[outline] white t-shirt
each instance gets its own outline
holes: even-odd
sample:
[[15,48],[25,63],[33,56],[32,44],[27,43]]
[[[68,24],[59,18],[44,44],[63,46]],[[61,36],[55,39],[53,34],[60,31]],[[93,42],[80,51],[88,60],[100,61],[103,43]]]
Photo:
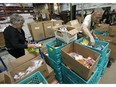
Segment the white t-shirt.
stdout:
[[82,25],[86,25],[90,31],[91,21],[91,14],[89,15],[87,15],[84,20]]

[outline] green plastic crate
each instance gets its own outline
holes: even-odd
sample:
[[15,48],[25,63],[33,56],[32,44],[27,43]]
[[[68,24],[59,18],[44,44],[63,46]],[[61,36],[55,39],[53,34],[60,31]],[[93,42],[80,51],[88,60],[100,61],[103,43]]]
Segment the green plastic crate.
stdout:
[[61,49],[65,46],[67,45],[63,42],[57,39],[46,43],[46,45],[48,52],[48,56],[58,63],[61,63],[62,56],[61,55]]
[[54,61],[52,58],[48,57],[50,65],[53,69],[57,72],[61,71],[61,62],[60,64]]
[[36,72],[23,80],[18,83],[21,84],[40,84],[38,83],[48,84],[47,80],[46,80],[42,74],[38,71]]
[[[104,63],[101,61],[105,61],[106,58],[106,54],[109,46],[109,43],[107,42],[96,39],[95,38],[96,44],[97,46],[101,46],[100,45],[105,47],[101,50],[102,49],[98,49],[94,47],[86,46],[87,47],[95,51],[100,53],[101,55],[100,59],[98,63],[99,64]],[[77,40],[74,42],[79,43],[83,41],[83,39],[85,39],[89,40],[89,38],[81,38]],[[84,44],[83,46],[85,46]]]
[[103,67],[101,75],[103,75],[105,72],[109,61],[109,57],[111,52],[111,49],[108,49],[106,56],[106,60],[104,62],[102,66],[103,66]]
[[[106,53],[106,51],[108,50],[109,43],[101,40],[97,40],[95,39],[95,47],[86,46],[87,47],[100,53],[100,54],[103,54]],[[86,39],[89,40],[89,38],[81,38],[75,41],[76,42],[79,43],[83,41],[83,39]],[[101,49],[95,48],[96,46],[104,46],[104,48],[102,50]],[[85,45],[84,46],[85,46]]]
[[[77,74],[71,70],[69,69],[62,63],[62,71],[63,75],[65,74],[66,76],[67,77],[71,79],[72,82],[73,80],[73,83],[78,84],[95,84],[99,83],[99,82],[101,78],[101,69],[100,65],[99,68],[98,66],[96,70],[90,78],[88,81],[87,79],[87,81],[82,78]],[[63,77],[64,77],[64,76],[63,76]]]
[[63,75],[63,84],[75,84],[71,79],[64,74]]
[[109,34],[109,33],[105,31],[106,32],[101,32],[95,31],[95,34],[104,36],[108,36]]

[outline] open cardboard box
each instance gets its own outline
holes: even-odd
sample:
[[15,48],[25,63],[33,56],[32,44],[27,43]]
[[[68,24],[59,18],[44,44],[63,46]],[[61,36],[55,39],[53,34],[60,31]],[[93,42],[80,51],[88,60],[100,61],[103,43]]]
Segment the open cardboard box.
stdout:
[[31,53],[30,53],[20,57],[17,59],[16,59],[9,61],[9,67],[10,67],[9,71],[13,71],[11,70],[13,69],[31,60],[36,57],[37,57],[37,53],[33,53],[35,52]]
[[[17,83],[26,78],[37,71],[40,71],[43,75],[45,78],[48,74],[48,70],[45,62],[43,61],[42,65],[41,66],[37,68],[33,71],[30,73],[26,75],[22,78],[16,81],[14,79],[14,75],[19,72],[25,71],[28,67],[33,65],[33,62],[31,61],[36,60],[43,60],[38,56],[32,59],[27,61],[28,62],[23,63],[20,65],[16,67],[13,67],[12,70],[11,69],[8,73],[10,74],[6,75],[5,76],[5,83]],[[19,62],[17,60],[16,58],[16,62]],[[13,62],[15,62],[14,60]]]
[[72,26],[66,25],[58,25],[60,26],[55,26],[51,27],[56,31],[58,31],[62,33],[65,33],[61,31],[60,31],[60,27],[65,26],[67,27],[68,32],[67,33],[71,35],[74,35],[78,33],[80,31],[76,30],[78,29]]
[[105,31],[109,32],[110,28],[109,24],[98,24],[100,25],[95,27],[97,28],[95,30],[99,32],[104,32]]
[[81,31],[81,26],[77,19],[76,20],[72,20],[67,23],[67,25],[71,26],[76,27],[77,30],[80,31]]
[[109,36],[114,37],[116,37],[116,25],[112,26],[110,26],[109,35]]
[[[93,72],[94,70],[95,72],[96,66],[98,63],[100,56],[100,54],[86,47],[74,42],[70,43],[72,44],[69,44],[62,49],[62,54],[63,58],[62,59],[64,64],[65,64],[70,67],[71,71],[72,70],[82,77],[83,79],[88,80],[91,76]],[[71,52],[74,52],[79,54],[86,58],[89,57],[93,58],[95,61],[95,63],[90,67],[92,68],[88,68],[77,61],[68,54],[69,53]]]
[[[60,40],[68,44],[69,43],[77,39],[77,34],[79,31],[74,27],[67,25],[61,25],[59,26],[54,26],[53,28],[55,31],[55,37]],[[64,32],[59,29],[63,26],[66,26],[67,32]]]
[[96,35],[99,39],[110,43],[113,42],[113,38],[109,36]]

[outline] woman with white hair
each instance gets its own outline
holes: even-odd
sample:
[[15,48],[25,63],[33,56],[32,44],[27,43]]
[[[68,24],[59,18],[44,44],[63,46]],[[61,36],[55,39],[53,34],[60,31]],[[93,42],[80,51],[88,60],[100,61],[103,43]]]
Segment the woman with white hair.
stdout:
[[28,44],[26,41],[25,34],[22,28],[24,23],[24,19],[21,15],[14,13],[16,14],[12,14],[10,17],[10,19],[11,25],[10,25],[7,27],[6,28],[4,31],[4,35],[5,43],[7,49],[10,54],[16,58],[18,58],[24,55],[25,55],[25,50],[23,49],[28,48],[34,48],[38,47],[34,44]]

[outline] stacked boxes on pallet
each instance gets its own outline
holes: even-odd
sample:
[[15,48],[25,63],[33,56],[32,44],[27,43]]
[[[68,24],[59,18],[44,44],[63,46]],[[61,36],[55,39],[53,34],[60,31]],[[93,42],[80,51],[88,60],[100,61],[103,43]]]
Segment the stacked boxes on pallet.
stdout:
[[61,48],[62,48],[67,45],[61,41],[57,39],[46,43],[47,48],[48,52],[48,54],[49,62],[51,66],[54,70],[56,74],[56,79],[61,83],[62,83],[62,79],[61,66],[61,58],[62,60],[61,52]]
[[[87,47],[100,53],[101,55],[98,65],[102,66],[101,67],[102,72],[101,75],[103,75],[106,69],[109,59],[110,51],[112,50],[108,49],[109,45],[109,43],[104,41],[98,40],[95,39],[96,44],[95,45],[94,47],[88,46]],[[83,42],[84,39],[89,40],[88,38],[81,38],[75,41],[75,42],[79,43]],[[101,46],[102,49],[96,48],[97,46]]]

